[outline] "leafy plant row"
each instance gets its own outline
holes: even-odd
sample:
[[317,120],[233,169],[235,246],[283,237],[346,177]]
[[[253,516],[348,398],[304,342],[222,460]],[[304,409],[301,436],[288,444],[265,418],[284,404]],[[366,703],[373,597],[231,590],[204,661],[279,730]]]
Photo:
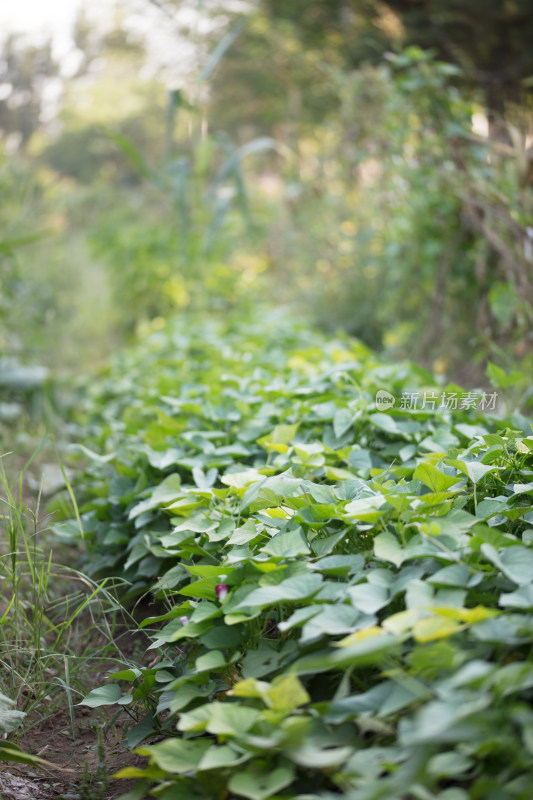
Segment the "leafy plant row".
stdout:
[[[121,577],[130,601],[150,593],[162,611],[142,623],[152,636],[150,668],[132,664],[86,697],[89,706],[120,704],[140,720],[128,733],[128,743],[149,759],[144,769],[127,768],[119,774],[140,779],[132,797],[157,796],[164,800],[230,797],[262,800],[275,797],[326,800],[342,794],[351,800],[503,800],[529,797],[533,759],[533,662],[533,473],[531,424],[518,413],[506,422],[481,410],[479,399],[455,386],[439,387],[428,373],[412,365],[384,363],[354,339],[329,339],[271,316],[252,323],[184,322],[153,332],[135,349],[118,355],[103,380],[87,389],[79,421],[91,432],[82,448],[88,464],[77,489],[83,500],[81,517],[91,574]],[[55,528],[64,537],[76,537],[75,522]],[[396,402],[383,411],[379,391],[390,393]],[[416,409],[401,401],[402,391],[420,399]],[[141,742],[155,732],[167,738],[143,746]]]

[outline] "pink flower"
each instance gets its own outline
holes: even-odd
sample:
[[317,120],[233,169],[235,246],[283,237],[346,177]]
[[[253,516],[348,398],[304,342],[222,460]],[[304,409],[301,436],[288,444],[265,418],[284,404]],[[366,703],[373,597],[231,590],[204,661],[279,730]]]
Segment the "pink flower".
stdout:
[[228,593],[228,586],[225,584],[218,584],[215,589],[216,594],[216,598],[221,602],[224,600]]
[[181,616],[180,619],[180,623],[181,621],[182,625],[187,625],[189,621],[188,617],[186,616]]

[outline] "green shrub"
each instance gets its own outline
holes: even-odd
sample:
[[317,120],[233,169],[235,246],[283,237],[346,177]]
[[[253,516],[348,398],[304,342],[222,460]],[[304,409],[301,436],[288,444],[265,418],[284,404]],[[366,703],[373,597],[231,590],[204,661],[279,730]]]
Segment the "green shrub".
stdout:
[[472,133],[472,118],[481,111],[474,98],[459,92],[457,69],[414,47],[378,65],[349,72],[328,68],[329,87],[339,100],[335,110],[310,134],[302,133],[291,176],[293,183],[271,232],[272,268],[284,276],[284,290],[300,308],[312,308],[316,320],[330,332],[338,326],[395,357],[409,355],[431,365],[437,360],[441,373],[462,375],[472,381],[464,362],[491,358],[506,366],[525,357],[524,372],[530,371],[532,304],[530,220],[533,209],[533,197],[527,152],[528,115],[508,128],[509,144]]
[[[426,371],[405,363],[387,364],[351,338],[332,340],[283,321],[278,314],[247,325],[189,320],[153,333],[137,348],[117,356],[104,379],[91,385],[82,422],[90,425],[82,517],[92,574],[115,575],[128,582],[130,601],[149,592],[163,604],[161,612],[142,623],[153,639],[154,661],[150,668],[123,670],[85,699],[89,705],[125,704],[145,717],[127,736],[133,748],[156,731],[168,738],[139,748],[151,760],[146,769],[123,769],[119,775],[139,777],[138,797],[155,784],[159,797],[218,797],[224,791],[253,800],[274,796],[332,798],[342,792],[354,800],[432,797],[447,800],[528,797],[531,763],[531,639],[533,627],[532,437],[530,423],[518,413],[506,421],[489,412],[495,397],[437,385]],[[68,536],[75,529],[68,522],[57,530]],[[418,409],[408,409],[416,392]]]

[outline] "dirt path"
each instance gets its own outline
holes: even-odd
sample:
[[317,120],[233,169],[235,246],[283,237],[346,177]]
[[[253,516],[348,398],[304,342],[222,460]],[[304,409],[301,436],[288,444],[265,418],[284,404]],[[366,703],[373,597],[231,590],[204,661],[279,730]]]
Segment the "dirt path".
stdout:
[[0,773],[0,794],[4,800],[49,800],[61,798],[68,800],[114,800],[133,786],[133,781],[113,780],[113,774],[126,766],[142,766],[143,759],[130,751],[121,742],[123,731],[122,725],[112,726],[104,735],[105,761],[100,760],[97,727],[102,723],[95,713],[84,707],[76,707],[76,738],[72,737],[69,720],[66,715],[55,715],[34,728],[21,742],[28,751],[43,758],[55,765],[57,769],[45,767],[41,770],[27,765],[6,763]]

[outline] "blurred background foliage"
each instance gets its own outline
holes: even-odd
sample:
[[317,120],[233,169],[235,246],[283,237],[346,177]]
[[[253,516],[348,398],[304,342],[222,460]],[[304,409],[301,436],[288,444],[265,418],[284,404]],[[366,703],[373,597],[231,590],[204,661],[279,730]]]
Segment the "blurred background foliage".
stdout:
[[50,41],[36,42],[12,33],[2,38],[0,60],[0,363],[44,364],[58,374],[91,370],[115,348],[146,327],[161,327],[170,314],[192,312],[256,311],[274,304],[327,329],[344,329],[394,358],[407,355],[467,386],[483,383],[486,360],[530,374],[533,363],[533,141],[532,137],[533,11],[530,0],[491,0],[480,7],[472,0],[242,0],[146,0],[145,26],[131,26],[129,2],[118,3],[105,22],[91,18],[90,6],[78,12],[69,57],[57,60]]

